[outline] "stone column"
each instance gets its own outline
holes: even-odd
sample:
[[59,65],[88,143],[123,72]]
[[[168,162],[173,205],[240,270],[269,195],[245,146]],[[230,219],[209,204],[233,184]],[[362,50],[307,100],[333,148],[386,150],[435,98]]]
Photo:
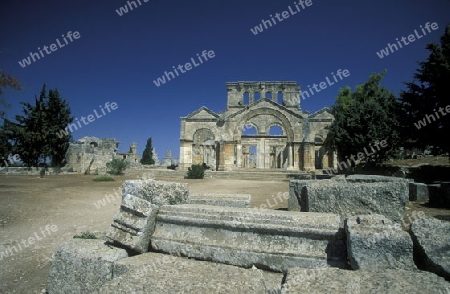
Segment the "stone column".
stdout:
[[315,157],[311,156],[311,143],[307,142],[304,142],[303,144],[302,153],[303,161],[303,165],[302,170],[307,171],[313,170],[314,168],[312,160]]
[[288,170],[292,170],[294,169],[293,166],[293,155],[292,144],[290,141],[288,144],[288,163],[287,168]]
[[242,166],[242,146],[241,141],[236,141],[236,159],[236,166],[239,168],[243,167]]
[[179,169],[182,170],[186,170],[189,168],[188,167],[192,166],[192,141],[181,141],[180,144],[180,152]]
[[301,165],[300,164],[301,156],[301,151],[300,144],[296,143],[293,143],[293,147],[294,163],[293,161],[294,170],[299,170]]

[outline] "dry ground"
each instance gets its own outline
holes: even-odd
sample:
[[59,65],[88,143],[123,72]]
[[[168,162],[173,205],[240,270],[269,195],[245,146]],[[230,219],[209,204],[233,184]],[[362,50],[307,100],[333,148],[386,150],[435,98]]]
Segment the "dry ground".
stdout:
[[[42,179],[36,176],[0,176],[0,252],[4,252],[10,246],[15,246],[18,250],[17,254],[13,249],[13,255],[0,260],[0,293],[41,293],[46,287],[46,282],[51,256],[61,243],[84,231],[107,231],[120,205],[120,197],[110,198],[111,202],[99,208],[94,205],[107,194],[114,194],[114,190],[120,189],[122,182],[126,179],[137,179],[138,173],[117,177],[115,182],[92,182],[95,176],[75,175],[56,175],[48,176]],[[268,199],[271,206],[275,203],[272,196],[280,192],[288,192],[288,182],[272,182],[210,179],[196,180],[155,178],[159,180],[187,182],[191,192],[242,193],[252,194],[254,200],[253,204],[258,206]],[[31,245],[25,240],[26,249],[22,242],[21,251],[19,245],[22,241],[35,236],[35,232],[42,239]],[[40,229],[45,230],[45,225],[54,225],[58,228],[56,232],[45,233],[45,239]],[[287,201],[285,201],[272,208],[287,207]]]
[[[76,234],[87,231],[107,231],[114,215],[119,209],[120,201],[119,197],[110,198],[111,202],[99,208],[94,205],[107,194],[114,194],[114,190],[120,189],[122,182],[127,179],[136,179],[140,172],[136,172],[117,178],[115,182],[92,182],[95,176],[75,175],[54,175],[41,179],[36,176],[0,176],[0,252],[4,252],[9,246],[16,246],[19,252],[0,260],[0,293],[42,293],[46,287],[46,282],[51,256],[61,243],[72,238]],[[288,192],[289,186],[288,182],[235,180],[223,179],[210,179],[196,180],[156,178],[158,180],[179,181],[188,183],[190,191],[196,193],[206,192],[225,193],[248,193],[252,195],[252,206],[259,207],[263,204],[270,205],[274,209],[287,207],[287,201],[274,200],[274,196],[280,193]],[[413,205],[409,211],[424,210],[427,215],[438,215],[442,218],[450,220],[450,210],[439,210],[426,207],[419,203]],[[37,234],[42,239],[31,245],[25,241],[26,246],[19,250],[18,244]],[[57,226],[57,231],[43,237],[42,232],[47,224]]]

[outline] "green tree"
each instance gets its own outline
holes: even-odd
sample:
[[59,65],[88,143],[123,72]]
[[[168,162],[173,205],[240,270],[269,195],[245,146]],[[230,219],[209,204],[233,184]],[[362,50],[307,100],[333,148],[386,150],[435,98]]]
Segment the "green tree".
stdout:
[[440,39],[440,44],[427,44],[426,48],[430,53],[426,61],[418,62],[420,68],[415,71],[413,82],[406,82],[407,89],[400,94],[402,105],[402,124],[405,126],[402,132],[404,140],[410,143],[408,147],[414,147],[423,148],[427,146],[433,146],[433,153],[436,154],[450,152],[450,145],[446,142],[448,134],[450,131],[450,116],[445,108],[450,104],[450,26],[449,24]]
[[74,119],[70,117],[70,110],[66,102],[60,96],[57,90],[50,90],[49,95],[47,95],[45,83],[41,90],[39,97],[36,97],[34,105],[28,102],[22,102],[23,108],[23,115],[15,115],[15,122],[5,119],[4,124],[4,129],[8,138],[12,143],[14,152],[18,154],[24,163],[29,167],[34,166],[38,167],[41,164],[47,164],[48,159],[52,160],[52,166],[62,166],[71,136],[67,135],[61,137],[57,136],[57,131],[63,128]]
[[[329,144],[338,151],[339,161],[345,161],[353,155],[357,156],[358,152],[364,152],[364,148],[373,154],[365,158],[367,164],[374,165],[381,163],[396,152],[399,141],[399,136],[398,132],[399,124],[397,115],[399,104],[394,94],[385,88],[381,87],[380,83],[386,72],[376,74],[372,74],[364,84],[357,85],[354,91],[349,87],[341,88],[332,109],[335,119],[329,129]],[[381,142],[382,140],[386,140],[388,146],[380,150],[375,147],[376,152],[371,152],[370,145],[377,141]],[[355,163],[350,161],[353,167]]]
[[205,169],[203,165],[204,164],[193,164],[192,166],[188,168],[187,174],[185,177],[185,178],[190,179],[203,179],[204,177]]
[[47,145],[46,154],[51,160],[51,166],[60,168],[66,164],[66,154],[70,144],[72,137],[70,132],[57,133],[66,128],[68,124],[72,123],[73,119],[71,116],[71,111],[68,104],[60,95],[57,89],[50,89],[48,95],[48,102],[46,106],[46,114],[48,127],[47,138]]
[[147,141],[147,143],[142,156],[141,160],[141,164],[155,164],[155,162],[153,158],[153,154],[152,141],[151,136]]
[[106,163],[107,172],[110,174],[115,175],[122,175],[124,171],[125,171],[129,164],[125,159],[119,159],[115,158],[110,162]]

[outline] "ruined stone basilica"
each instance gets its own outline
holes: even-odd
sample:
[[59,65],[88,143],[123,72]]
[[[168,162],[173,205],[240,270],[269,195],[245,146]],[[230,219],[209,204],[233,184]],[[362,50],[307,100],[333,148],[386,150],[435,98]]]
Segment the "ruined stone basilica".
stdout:
[[[300,86],[295,82],[284,82],[232,82],[226,83],[227,91],[227,110],[222,113],[215,113],[204,106],[181,119],[180,156],[180,169],[186,169],[193,164],[200,164],[204,163],[216,170],[234,170],[247,168],[293,170],[309,171],[329,167],[337,167],[337,157],[334,150],[329,150],[324,146],[328,133],[327,128],[332,122],[334,118],[329,109],[325,108],[312,114],[300,109]],[[274,135],[270,128],[281,128],[281,134]],[[254,133],[249,135],[249,129],[253,129]]]

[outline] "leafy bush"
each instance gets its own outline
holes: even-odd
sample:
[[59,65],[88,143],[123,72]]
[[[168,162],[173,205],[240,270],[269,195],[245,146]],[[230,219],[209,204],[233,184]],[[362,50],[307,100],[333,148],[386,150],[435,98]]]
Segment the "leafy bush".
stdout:
[[111,181],[115,181],[114,178],[111,177],[107,175],[103,175],[92,179],[93,181],[98,182]]
[[73,236],[73,238],[88,239],[98,239],[93,233],[87,232],[83,232],[78,235]]
[[188,170],[186,178],[189,179],[203,179],[204,177],[204,172],[205,170],[202,164],[195,164],[188,168]]
[[123,159],[114,159],[110,162],[106,163],[107,172],[110,174],[115,175],[119,175],[123,174],[123,173],[128,166],[128,162]]

